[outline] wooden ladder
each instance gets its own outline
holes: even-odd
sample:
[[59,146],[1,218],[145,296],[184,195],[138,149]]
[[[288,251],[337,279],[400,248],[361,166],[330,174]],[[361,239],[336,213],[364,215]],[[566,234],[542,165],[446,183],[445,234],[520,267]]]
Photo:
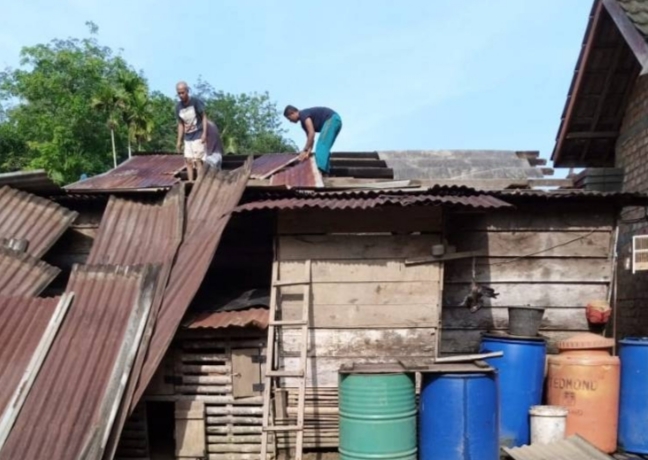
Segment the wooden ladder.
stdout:
[[[270,433],[296,433],[295,452],[295,460],[302,460],[303,448],[304,422],[306,382],[307,372],[307,356],[311,287],[311,260],[305,260],[305,276],[303,280],[288,281],[278,280],[278,261],[273,263],[270,303],[267,349],[266,369],[264,378],[263,397],[263,408],[261,450],[261,460],[266,460],[268,451],[268,439]],[[280,387],[278,380],[282,378],[293,378],[299,380],[297,421],[296,425],[275,425],[271,413],[271,409],[273,390]],[[292,371],[283,370],[275,367],[275,356],[276,334],[277,328],[296,328],[301,329],[300,358],[299,369]],[[301,320],[291,320],[277,319],[277,313],[282,311],[277,306],[277,301],[281,287],[303,285],[303,297],[302,316]]]

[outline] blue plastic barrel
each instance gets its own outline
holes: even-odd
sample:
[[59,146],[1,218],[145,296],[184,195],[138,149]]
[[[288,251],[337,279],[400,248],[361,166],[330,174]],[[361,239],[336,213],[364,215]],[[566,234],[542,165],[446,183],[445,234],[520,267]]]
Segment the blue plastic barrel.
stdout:
[[648,337],[628,338],[620,341],[619,356],[621,363],[621,375],[620,396],[618,442],[621,449],[627,452],[639,454],[648,454]]
[[420,397],[419,420],[419,460],[499,460],[498,430],[499,424],[498,409],[497,372],[490,372],[459,374],[424,374]]
[[529,444],[530,440],[529,410],[531,406],[540,405],[542,401],[546,352],[546,341],[542,338],[520,338],[502,334],[483,334],[480,352],[485,353],[489,352],[502,351],[504,355],[498,358],[487,359],[488,364],[497,369],[499,374],[500,406],[500,445],[507,447],[514,447]]

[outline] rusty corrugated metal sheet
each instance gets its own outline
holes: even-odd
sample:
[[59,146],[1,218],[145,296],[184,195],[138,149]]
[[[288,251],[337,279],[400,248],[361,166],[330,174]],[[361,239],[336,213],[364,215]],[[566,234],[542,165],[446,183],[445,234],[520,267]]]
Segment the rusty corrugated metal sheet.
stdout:
[[0,189],[0,237],[8,239],[23,239],[29,242],[27,252],[35,257],[41,257],[60,237],[76,218],[78,213],[69,210],[49,200],[5,186]]
[[148,155],[146,156],[135,156],[124,162],[116,168],[104,173],[66,186],[65,189],[72,192],[98,192],[121,191],[164,188],[169,188],[181,180],[177,175],[184,167],[185,161],[183,155]]
[[[130,265],[159,264],[161,267],[148,323],[134,363],[132,372],[134,376],[139,376],[146,353],[158,310],[161,303],[175,255],[182,240],[185,200],[184,187],[176,185],[167,194],[161,202],[153,204],[111,197],[104,213],[99,229],[88,258],[87,264]],[[109,443],[108,450],[111,455],[117,447],[118,438],[125,422],[137,382],[135,378],[129,380],[124,397],[124,410],[120,410]]]
[[138,402],[162,359],[191,302],[196,294],[214,256],[224,229],[230,218],[232,211],[241,199],[251,172],[251,158],[244,166],[232,172],[218,171],[208,168],[203,176],[197,182],[189,197],[186,218],[185,235],[173,266],[161,308],[158,316],[146,359],[140,376],[132,407]]
[[139,303],[149,267],[76,266],[71,275],[66,292],[75,292],[75,298],[5,444],[0,453],[0,460],[29,459],[67,460],[79,458],[82,451],[97,433],[96,426],[109,424],[102,416],[107,392],[132,313]]
[[261,329],[267,329],[269,320],[269,310],[265,308],[253,308],[248,310],[236,311],[228,311],[206,312],[197,314],[185,323],[184,327],[190,329],[208,328],[213,329],[217,329],[231,327],[253,327]]
[[285,186],[289,188],[303,187],[316,188],[324,186],[322,177],[317,166],[314,158],[312,156],[307,160],[291,166],[272,176],[270,181],[270,185],[275,186]]
[[6,248],[0,248],[0,295],[7,296],[35,296],[42,292],[56,277],[60,273],[60,269],[49,265],[27,254]]
[[0,297],[0,416],[2,415],[17,388],[58,304],[59,297],[44,298],[28,297]]
[[299,197],[266,200],[247,203],[236,208],[236,212],[260,210],[290,210],[307,208],[337,210],[348,209],[368,209],[388,205],[395,206],[418,206],[429,205],[461,207],[479,209],[497,209],[511,207],[511,205],[497,198],[485,195],[467,196],[405,195],[384,195],[367,198],[354,198],[346,199],[339,196],[334,198]]
[[546,445],[535,444],[530,446],[526,446],[511,448],[503,448],[504,451],[515,460],[614,460],[613,457],[603,453],[587,441],[578,435],[574,435],[569,438]]
[[253,179],[259,179],[276,169],[282,167],[296,159],[297,155],[295,154],[266,154],[254,160],[250,177]]

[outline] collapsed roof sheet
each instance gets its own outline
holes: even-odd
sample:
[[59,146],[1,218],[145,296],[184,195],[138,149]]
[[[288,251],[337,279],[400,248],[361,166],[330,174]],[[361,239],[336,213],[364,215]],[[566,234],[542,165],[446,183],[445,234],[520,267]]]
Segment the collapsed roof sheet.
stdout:
[[[148,323],[133,366],[133,376],[139,376],[155,321],[163,296],[175,255],[182,239],[185,201],[184,187],[176,184],[161,202],[153,204],[111,197],[105,211],[87,262],[89,264],[130,265],[157,264],[161,266]],[[113,453],[116,448],[119,435],[125,422],[138,378],[131,378],[128,383],[124,398],[124,407],[120,409],[109,443],[108,449]]]
[[185,161],[183,155],[148,155],[146,156],[135,156],[122,163],[116,168],[104,173],[66,186],[65,189],[71,192],[93,192],[128,191],[147,189],[169,188],[180,181],[178,174],[185,166]]
[[56,277],[60,273],[60,269],[49,265],[25,253],[5,248],[0,248],[0,295],[7,296],[35,296],[42,292]]
[[186,216],[185,237],[179,248],[156,323],[133,402],[137,402],[145,390],[163,357],[190,304],[198,290],[214,256],[224,229],[244,191],[251,171],[251,158],[244,166],[232,172],[216,171],[211,168],[207,168],[204,175],[198,180],[189,197]]
[[278,169],[282,168],[296,160],[297,156],[296,154],[266,154],[253,161],[250,178],[255,179],[260,179]]
[[59,301],[58,297],[45,298],[27,297],[0,297],[0,416],[2,416],[14,394],[53,316]]
[[5,186],[0,189],[0,238],[28,240],[27,253],[35,257],[42,257],[46,252],[61,236],[77,217],[78,213],[69,210],[49,200]]
[[68,460],[80,458],[82,452],[103,436],[102,430],[110,426],[110,412],[105,409],[121,399],[118,392],[108,391],[124,377],[124,367],[128,363],[123,354],[124,346],[130,339],[134,314],[145,307],[152,290],[149,267],[136,268],[107,266],[97,267],[77,267],[71,275],[67,290],[76,294],[64,322],[30,391],[0,454],[1,460],[30,459]]

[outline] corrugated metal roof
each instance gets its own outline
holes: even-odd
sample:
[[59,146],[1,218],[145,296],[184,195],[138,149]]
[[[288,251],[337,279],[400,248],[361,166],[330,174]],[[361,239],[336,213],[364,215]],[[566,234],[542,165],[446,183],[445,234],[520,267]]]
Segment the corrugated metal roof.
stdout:
[[231,327],[253,327],[265,330],[268,326],[269,316],[269,310],[265,308],[253,308],[248,310],[236,311],[221,311],[200,313],[191,318],[185,323],[184,327],[190,329],[208,328],[213,329],[217,329]]
[[324,186],[322,177],[313,157],[307,160],[291,166],[272,176],[270,182],[270,186],[286,186],[287,188],[306,187],[312,188]]
[[297,154],[266,154],[254,160],[252,165],[252,169],[250,177],[253,179],[260,179],[267,174],[295,160]]
[[81,452],[97,433],[97,426],[109,424],[103,412],[107,392],[126,333],[131,314],[140,302],[140,297],[149,268],[145,267],[83,266],[77,266],[71,275],[67,290],[76,294],[73,302],[5,444],[0,453],[0,460],[26,459],[70,460],[80,458]]
[[511,448],[503,448],[504,451],[515,460],[614,460],[613,457],[603,453],[587,441],[578,435],[574,435],[566,439],[547,445],[541,445],[535,444],[530,446],[526,446]]
[[69,210],[49,200],[5,186],[0,189],[0,237],[9,239],[13,238],[27,240],[29,244],[26,252],[36,257],[42,257],[47,251],[60,237],[76,218],[79,214]]
[[0,417],[12,398],[50,321],[59,301],[58,297],[47,298],[25,297],[0,297]]
[[0,174],[0,186],[10,186],[16,189],[44,196],[61,193],[62,189],[52,181],[44,170],[35,170],[31,171],[21,171],[5,173]]
[[132,407],[136,404],[145,390],[162,359],[191,302],[196,294],[210,265],[219,243],[224,229],[234,209],[243,195],[250,174],[252,162],[250,158],[244,166],[232,172],[216,171],[211,168],[207,168],[204,175],[198,180],[189,197],[186,216],[185,237],[178,250],[150,344],[149,349],[139,380]]
[[183,155],[149,155],[145,156],[135,156],[122,163],[116,168],[104,173],[66,186],[65,189],[72,192],[98,192],[121,191],[164,188],[168,188],[179,182],[180,178],[175,176],[185,167],[185,161]]
[[[161,264],[156,290],[152,304],[149,322],[146,329],[132,369],[133,375],[138,376],[143,364],[157,313],[161,303],[175,255],[182,240],[185,200],[184,187],[176,184],[160,202],[154,204],[111,197],[105,211],[87,262],[89,264],[130,265]],[[124,408],[119,412],[108,447],[111,452],[115,450],[120,432],[124,425],[138,379],[130,379],[124,395]]]
[[506,200],[512,200],[517,198],[530,200],[555,201],[576,201],[607,202],[611,202],[619,206],[644,206],[648,205],[648,193],[610,192],[605,192],[571,189],[553,190],[548,191],[536,190],[509,190],[486,192],[489,195]]
[[465,196],[410,195],[401,194],[397,195],[381,195],[363,198],[352,198],[346,199],[342,197],[317,198],[297,197],[268,200],[258,201],[245,204],[236,208],[236,212],[259,210],[288,210],[309,208],[337,210],[348,209],[368,209],[388,205],[407,206],[438,205],[443,206],[464,207],[478,209],[495,209],[511,207],[511,205],[497,198],[487,195]]
[[61,270],[24,253],[5,248],[0,248],[0,295],[7,296],[35,296],[42,292],[56,277]]

